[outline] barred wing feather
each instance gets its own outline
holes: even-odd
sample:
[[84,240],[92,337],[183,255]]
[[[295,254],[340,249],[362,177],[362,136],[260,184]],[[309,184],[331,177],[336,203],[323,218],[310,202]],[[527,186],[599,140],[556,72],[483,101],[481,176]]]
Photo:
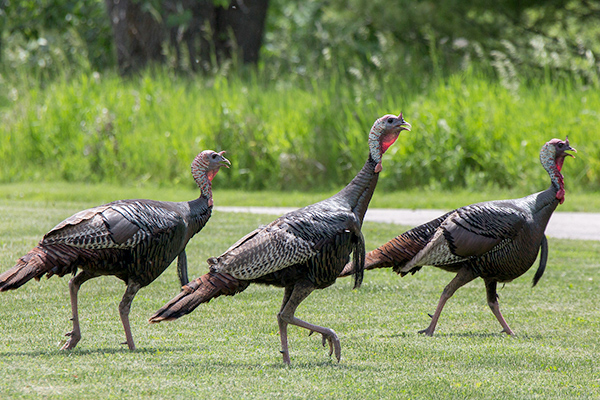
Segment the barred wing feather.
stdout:
[[510,206],[490,202],[471,205],[458,209],[451,213],[436,231],[430,242],[408,263],[402,268],[401,272],[409,272],[414,266],[433,265],[445,265],[465,261],[471,257],[480,256],[492,250],[498,246],[502,246],[515,238],[526,222],[526,213],[514,206]]
[[86,249],[104,249],[115,248],[122,249],[133,248],[151,235],[172,230],[182,222],[181,216],[176,213],[157,206],[145,203],[120,201],[78,212],[60,223],[44,236],[43,244],[66,244],[70,246]]
[[360,232],[357,220],[353,213],[342,211],[333,212],[329,210],[323,212],[303,209],[285,215],[266,226],[252,232],[241,239],[218,258],[209,259],[209,263],[213,264],[216,271],[228,273],[238,279],[251,280],[283,269],[293,265],[304,263],[319,253],[323,244],[334,237],[339,231],[344,229],[354,232]]

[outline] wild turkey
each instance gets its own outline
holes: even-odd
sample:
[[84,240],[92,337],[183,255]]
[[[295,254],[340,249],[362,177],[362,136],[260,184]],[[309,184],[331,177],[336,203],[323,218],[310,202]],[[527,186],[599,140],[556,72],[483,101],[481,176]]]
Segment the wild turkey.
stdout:
[[18,288],[34,277],[37,281],[43,276],[76,274],[78,269],[82,270],[69,281],[72,312],[73,330],[65,335],[70,337],[61,349],[74,349],[81,337],[78,313],[77,294],[81,285],[88,280],[103,275],[114,275],[128,285],[118,308],[125,332],[127,344],[131,350],[135,349],[129,322],[129,312],[132,301],[139,289],[151,283],[178,257],[178,274],[182,285],[188,283],[185,247],[190,239],[203,228],[210,217],[213,205],[211,182],[221,166],[231,165],[222,153],[206,150],[197,155],[191,165],[192,174],[201,191],[200,198],[187,202],[167,202],[148,200],[120,200],[79,212],[58,224],[28,253],[19,259],[13,268],[0,275],[0,292]]
[[[563,203],[565,195],[563,177],[560,171],[566,156],[573,156],[565,151],[576,151],[567,140],[552,139],[541,148],[540,161],[552,179],[550,189],[519,199],[492,201],[474,204],[457,209],[400,235],[366,255],[364,268],[368,270],[389,267],[403,276],[418,271],[422,266],[431,265],[458,274],[444,289],[429,327],[419,332],[432,336],[444,305],[457,289],[478,277],[484,279],[489,307],[508,335],[514,334],[500,313],[496,289],[498,282],[508,282],[522,275],[532,266],[541,248],[540,265],[533,279],[533,287],[537,284],[545,269],[548,251],[547,242],[544,232],[549,219],[559,203]],[[350,262],[339,276],[349,276],[355,268]]]
[[348,261],[351,253],[358,267],[355,272],[355,288],[362,282],[362,266],[364,262],[364,241],[361,231],[363,219],[377,182],[383,153],[394,143],[402,130],[410,130],[410,125],[400,116],[386,115],[375,121],[369,135],[370,154],[361,171],[344,189],[330,198],[283,215],[268,225],[257,229],[239,240],[220,256],[209,259],[209,272],[184,286],[182,292],[159,310],[150,319],[150,323],[176,319],[191,312],[199,305],[221,295],[233,295],[242,291],[251,283],[268,284],[285,288],[282,306],[277,316],[279,326],[283,360],[286,364],[290,363],[287,338],[287,325],[292,324],[322,334],[323,347],[328,340],[331,354],[335,352],[338,363],[342,354],[337,334],[331,329],[311,324],[294,317],[297,306],[314,290],[326,288],[335,282],[337,277]]

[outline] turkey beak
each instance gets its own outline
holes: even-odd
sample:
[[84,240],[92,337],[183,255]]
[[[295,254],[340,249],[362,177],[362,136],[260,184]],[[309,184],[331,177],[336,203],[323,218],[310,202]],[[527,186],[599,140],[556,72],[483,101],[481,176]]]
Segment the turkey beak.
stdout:
[[404,130],[411,131],[411,127],[412,128],[411,124],[403,119],[403,117],[402,112],[397,116],[399,123],[400,131]]
[[570,156],[570,157],[574,158],[576,157],[572,154],[567,152],[568,151],[572,151],[576,153],[577,153],[577,150],[574,148],[568,145],[567,146],[569,147],[564,150],[566,155]]
[[226,152],[224,151],[222,151],[218,153],[221,158],[219,161],[219,166],[229,168],[229,167],[231,164],[229,160],[222,155]]
[[565,154],[573,158],[575,158],[575,156],[569,153],[565,153],[568,151],[572,151],[576,153],[577,153],[577,150],[569,145],[569,140],[567,135],[564,142],[566,144],[567,148],[563,150],[564,154]]

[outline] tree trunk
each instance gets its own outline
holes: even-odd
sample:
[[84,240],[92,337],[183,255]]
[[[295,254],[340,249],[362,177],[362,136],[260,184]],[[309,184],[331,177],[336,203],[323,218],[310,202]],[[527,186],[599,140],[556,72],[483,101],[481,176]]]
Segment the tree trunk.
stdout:
[[232,0],[227,8],[216,6],[213,0],[163,0],[163,7],[164,16],[169,34],[170,44],[174,48],[178,66],[182,66],[183,52],[183,46],[186,46],[192,71],[197,70],[199,64],[204,71],[212,68],[214,63],[230,58],[235,54],[240,56],[240,60],[245,63],[254,63],[258,61],[263,35],[269,0]]
[[[191,68],[194,72],[199,64],[207,71],[213,63],[215,54],[217,61],[232,57],[236,52],[244,63],[256,63],[259,58],[269,0],[232,0],[228,8],[216,7],[212,0],[162,0],[161,9],[153,13],[145,10],[152,2],[140,0],[105,0],[112,27],[117,55],[119,70],[122,75],[127,75],[144,67],[150,62],[164,62],[162,46],[166,31],[175,50],[178,64],[181,64],[182,57],[181,46],[186,46]],[[180,22],[169,26],[169,18]],[[161,17],[155,18],[160,13]]]
[[213,0],[164,0],[163,5],[164,20],[169,34],[170,45],[174,48],[176,57],[177,66],[181,68],[184,58],[182,52],[182,46],[185,46],[188,52],[189,62],[190,66],[193,71],[198,71],[198,66],[207,72],[211,67],[211,55],[214,50],[212,43],[212,36],[215,31],[216,9]]
[[232,0],[227,9],[219,8],[217,12],[216,30],[214,39],[217,52],[229,57],[231,56],[233,51],[239,51],[243,63],[257,63],[259,58],[259,53],[262,43],[264,29],[269,0]]
[[150,62],[163,62],[162,45],[164,34],[162,22],[157,20],[151,13],[142,9],[142,3],[134,0],[105,0],[114,36],[119,72],[123,75],[127,75],[139,70],[144,67]]

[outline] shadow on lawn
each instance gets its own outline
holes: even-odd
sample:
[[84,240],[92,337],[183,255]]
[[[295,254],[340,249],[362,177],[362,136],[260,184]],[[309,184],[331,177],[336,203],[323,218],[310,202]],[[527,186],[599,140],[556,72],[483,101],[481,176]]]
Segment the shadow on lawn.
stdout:
[[[233,359],[225,361],[220,360],[218,361],[207,359],[193,357],[193,361],[185,357],[181,357],[177,363],[179,367],[192,368],[213,367],[228,369],[242,369],[253,370],[259,368],[264,368],[275,370],[290,368],[290,369],[311,370],[315,368],[334,368],[342,370],[363,370],[368,369],[363,366],[351,365],[344,363],[344,359],[339,363],[333,358],[327,360],[313,361],[309,362],[293,361],[291,366],[285,365],[278,355],[274,357],[272,362],[265,363],[258,360],[255,362],[250,361],[246,362]],[[134,356],[138,354],[162,356],[161,354],[171,356],[175,353],[179,353],[189,355],[199,350],[180,346],[179,347],[159,348],[152,347],[146,348],[138,348],[133,352],[126,348],[116,348],[76,349],[68,351],[64,351],[59,349],[27,351],[18,351],[12,352],[8,351],[0,352],[0,359],[3,357],[27,357],[31,358],[64,356],[65,357],[78,357],[85,358],[88,356],[96,356],[100,354],[130,354]],[[173,368],[173,363],[163,365],[165,369],[169,369]],[[200,349],[201,354],[204,351]]]
[[[525,340],[537,341],[547,339],[551,337],[551,335],[547,335],[545,336],[538,333],[534,334],[520,334],[518,333],[511,337],[500,331],[496,333],[472,332],[448,333],[434,333],[433,337],[428,339],[435,340],[436,337],[447,338],[495,338],[504,337]],[[391,335],[383,335],[380,337],[389,338],[411,338],[423,336],[416,331],[414,332],[403,332]]]
[[[363,365],[355,365],[344,362],[344,358],[339,364],[335,359],[324,361],[303,362],[301,361],[296,362],[292,359],[291,365],[286,365],[279,359],[266,363],[257,359],[256,362],[248,361],[248,362],[231,359],[227,361],[202,360],[190,361],[180,360],[177,367],[194,368],[200,368],[209,366],[218,370],[224,370],[229,369],[234,370],[249,370],[264,369],[276,371],[277,370],[305,370],[314,371],[315,368],[330,368],[341,371],[345,370],[350,371],[363,371],[372,369],[372,367]],[[168,365],[164,365],[159,367],[168,370],[172,369],[172,364]]]
[[21,356],[35,357],[44,356],[54,356],[61,355],[73,357],[102,354],[156,354],[172,352],[180,352],[189,351],[189,348],[179,347],[166,349],[150,348],[138,348],[131,352],[124,344],[124,347],[88,349],[61,350],[57,348],[57,349],[26,351],[18,351],[12,352],[8,351],[0,352],[0,357]]

